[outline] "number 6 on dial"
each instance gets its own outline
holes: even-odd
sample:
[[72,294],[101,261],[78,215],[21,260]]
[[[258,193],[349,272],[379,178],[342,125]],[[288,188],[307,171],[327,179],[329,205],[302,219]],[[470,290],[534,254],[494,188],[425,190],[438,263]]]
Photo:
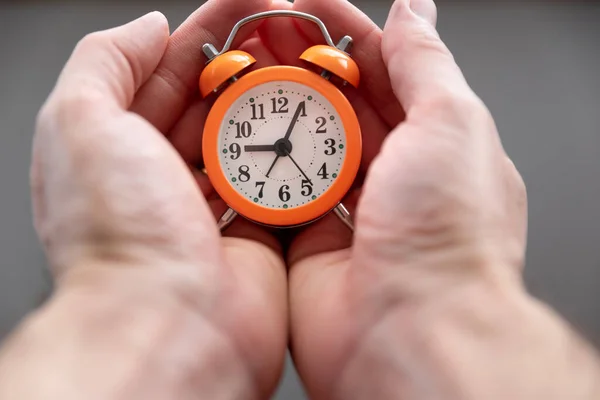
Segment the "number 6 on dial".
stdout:
[[[359,83],[359,69],[348,53],[353,40],[347,35],[335,46],[322,22],[314,16],[294,11],[269,11],[245,18],[234,27],[223,49],[219,52],[210,44],[204,44],[203,49],[209,61],[200,78],[200,90],[204,98],[215,92],[219,94],[206,120],[202,146],[206,172],[215,189],[230,208],[221,218],[219,225],[223,231],[239,215],[260,224],[276,227],[292,227],[310,223],[334,211],[349,228],[353,229],[351,218],[341,202],[355,180],[361,160],[362,149],[361,132],[357,116],[348,100],[333,82],[357,87]],[[242,26],[255,20],[281,16],[300,18],[314,22],[321,30],[328,44],[311,47],[300,56],[311,69],[288,66],[274,66],[243,73],[257,61],[249,53],[229,49],[237,33]]]

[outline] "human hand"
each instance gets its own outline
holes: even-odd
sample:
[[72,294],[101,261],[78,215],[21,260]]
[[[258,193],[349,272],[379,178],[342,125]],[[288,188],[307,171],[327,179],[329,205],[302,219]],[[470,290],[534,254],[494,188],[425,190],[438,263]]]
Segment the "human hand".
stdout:
[[[357,229],[353,242],[342,224],[331,216],[301,232],[292,244],[289,253],[290,273],[291,340],[294,360],[312,399],[392,398],[416,399],[591,399],[600,396],[598,362],[591,348],[576,336],[566,324],[526,294],[521,276],[526,244],[526,192],[521,177],[505,153],[490,113],[469,87],[451,55],[434,30],[436,11],[432,0],[395,0],[384,33],[347,1],[296,0],[293,8],[314,14],[326,23],[336,38],[347,33],[356,39],[353,55],[361,68],[363,80],[360,91],[347,90],[363,126],[365,148],[363,171],[367,177],[345,201],[352,208],[361,195],[355,212]],[[317,38],[308,27],[300,26],[308,40]],[[279,57],[294,56],[289,46]]]
[[[231,230],[236,237],[221,239],[210,207],[198,187],[210,197],[212,210],[219,213],[225,205],[213,196],[206,177],[188,166],[201,163],[201,131],[208,104],[193,97],[204,61],[201,49],[203,42],[224,43],[234,23],[247,15],[268,9],[270,1],[211,0],[193,15],[170,37],[166,19],[156,12],[119,28],[89,35],[79,43],[39,116],[33,152],[32,179],[36,226],[58,284],[56,292],[47,305],[26,320],[4,346],[0,360],[0,398],[7,399],[119,399],[266,398],[274,390],[280,375],[287,343],[287,313],[286,270],[274,237],[240,220]],[[249,236],[259,239],[262,243],[241,238]]]

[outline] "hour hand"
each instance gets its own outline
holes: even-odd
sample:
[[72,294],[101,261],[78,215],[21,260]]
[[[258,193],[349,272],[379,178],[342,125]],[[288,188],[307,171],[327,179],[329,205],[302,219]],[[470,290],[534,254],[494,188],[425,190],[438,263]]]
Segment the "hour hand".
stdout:
[[299,103],[299,104],[292,119],[292,121],[284,137],[285,140],[289,140],[289,139],[300,116],[302,112],[305,112],[306,108],[305,109],[306,105],[305,101],[303,101]]
[[245,152],[275,152],[276,150],[275,145],[247,145],[243,148]]

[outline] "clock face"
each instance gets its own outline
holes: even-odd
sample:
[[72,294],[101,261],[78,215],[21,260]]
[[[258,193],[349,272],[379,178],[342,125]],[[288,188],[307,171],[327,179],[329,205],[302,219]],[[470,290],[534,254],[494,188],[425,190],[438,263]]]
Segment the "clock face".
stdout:
[[343,123],[334,106],[317,91],[303,84],[287,81],[271,81],[254,87],[237,98],[227,110],[219,131],[218,144],[220,167],[231,185],[239,194],[255,204],[268,208],[288,210],[303,206],[315,201],[325,194],[338,177],[345,161],[347,141]]

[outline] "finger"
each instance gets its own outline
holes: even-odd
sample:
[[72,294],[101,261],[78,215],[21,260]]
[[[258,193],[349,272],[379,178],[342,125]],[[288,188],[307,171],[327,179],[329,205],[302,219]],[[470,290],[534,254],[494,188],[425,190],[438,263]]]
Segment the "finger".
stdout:
[[139,87],[147,80],[158,64],[163,55],[167,45],[169,32],[166,18],[158,12],[153,12],[123,26],[90,34],[80,41],[63,70],[49,102],[64,102],[76,106],[84,98],[93,99],[94,109],[113,107],[124,109],[129,107]]
[[[209,0],[186,20],[173,34],[164,57],[149,81],[142,87],[131,109],[145,118],[163,133],[167,133],[188,107],[198,89],[198,82],[200,74],[206,62],[206,58],[201,51],[204,43],[211,43],[219,48],[223,45],[235,23],[251,14],[267,10],[270,4],[270,0]],[[250,31],[250,27],[239,34],[241,39]]]
[[[430,102],[440,98],[452,97],[457,98],[473,95],[451,53],[441,40],[432,23],[432,17],[435,7],[432,0],[408,1],[410,0],[396,0],[392,7],[384,32],[383,43],[383,57],[388,67],[393,88],[399,100],[407,111],[418,103]],[[422,17],[415,12],[421,13]],[[411,6],[415,7],[414,11]]]
[[[264,44],[273,54],[277,59],[279,64],[297,66],[301,66],[302,62],[299,58],[301,54],[313,44],[296,25],[297,19],[284,17],[267,19],[257,30]],[[277,0],[271,4],[271,10],[292,10],[293,4],[287,1]]]
[[247,52],[253,55],[257,61],[252,68],[257,69],[263,68],[280,64],[279,60],[278,60],[274,54],[265,44],[261,36],[257,35],[250,39],[245,42],[240,46],[240,50]]
[[[395,96],[391,86],[387,69],[381,54],[382,31],[370,18],[346,0],[297,0],[294,4],[294,9],[315,15],[325,23],[334,41],[338,40],[345,35],[350,35],[354,40],[352,56],[360,68],[361,78],[360,91],[379,113],[390,127],[396,126],[403,118],[403,111]],[[314,43],[323,43],[323,37],[319,30],[313,25],[303,21],[297,24]]]
[[187,163],[200,167],[204,166],[202,160],[202,142],[205,120],[209,112],[213,102],[208,102],[197,98],[185,112],[168,136],[171,143]]

